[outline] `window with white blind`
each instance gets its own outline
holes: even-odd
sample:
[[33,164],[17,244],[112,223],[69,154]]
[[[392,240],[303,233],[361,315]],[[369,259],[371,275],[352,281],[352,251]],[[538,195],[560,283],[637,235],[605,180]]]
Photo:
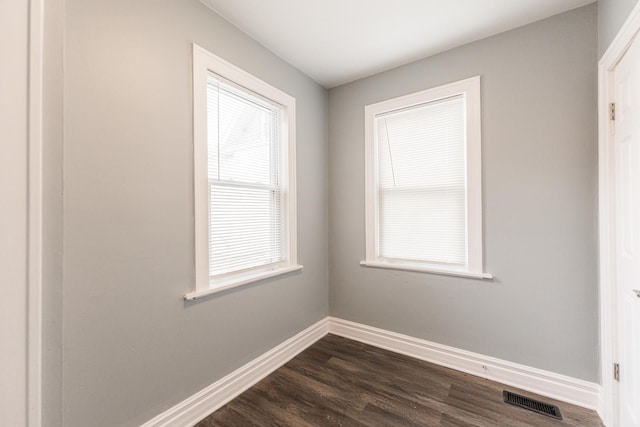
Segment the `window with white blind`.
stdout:
[[482,270],[482,233],[480,127],[480,78],[476,77],[458,82],[370,105],[365,107],[367,185],[366,230],[366,260],[361,263],[366,266],[402,269],[483,278],[491,277]]
[[194,80],[194,144],[196,260],[196,290],[185,297],[190,299],[303,268],[296,264],[295,213],[295,99],[194,44],[193,52]]

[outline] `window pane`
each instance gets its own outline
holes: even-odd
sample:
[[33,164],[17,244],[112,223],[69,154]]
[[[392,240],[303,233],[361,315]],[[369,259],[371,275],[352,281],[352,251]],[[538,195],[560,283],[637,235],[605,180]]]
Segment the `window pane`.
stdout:
[[466,251],[465,240],[465,187],[449,187],[440,189],[429,188],[409,190],[388,189],[380,191],[379,216],[380,220],[379,243],[378,254],[383,258],[459,265],[464,264]]
[[278,155],[278,140],[280,136],[280,109],[260,98],[227,83],[210,76],[208,80],[208,158],[210,179],[217,180],[273,185],[277,185]]
[[464,185],[465,175],[464,159],[465,153],[464,97],[459,96],[383,115],[376,118],[378,141],[379,169],[379,187],[384,188],[410,188],[422,186]]
[[282,225],[282,217],[279,191],[264,189],[219,186],[210,185],[209,259],[209,274],[213,276],[272,263],[284,261],[284,229]]

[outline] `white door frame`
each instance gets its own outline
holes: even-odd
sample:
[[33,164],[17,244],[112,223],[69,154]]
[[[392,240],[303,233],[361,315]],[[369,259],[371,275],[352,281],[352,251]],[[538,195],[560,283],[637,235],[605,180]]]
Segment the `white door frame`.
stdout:
[[42,423],[42,297],[43,197],[42,175],[43,165],[43,82],[44,72],[43,68],[44,46],[44,0],[29,0],[29,23],[28,116],[28,227],[27,316],[27,356],[27,413],[28,427],[40,427]]
[[617,426],[617,387],[613,378],[613,365],[617,357],[616,295],[615,270],[615,243],[614,238],[615,204],[613,188],[614,164],[613,165],[614,153],[613,129],[609,114],[609,104],[614,101],[614,79],[613,71],[636,37],[640,37],[640,3],[638,3],[599,62],[599,119],[599,257],[600,325],[600,352],[602,387],[598,408],[598,412],[605,425],[612,427]]
[[3,346],[3,379],[3,393],[13,394],[11,400],[2,403],[13,406],[12,410],[4,412],[2,420],[14,425],[40,427],[42,422],[42,222],[42,188],[43,48],[43,17],[44,0],[23,0],[7,4],[3,10],[10,25],[4,27],[3,37],[8,39],[8,55],[9,64],[4,71],[2,83],[13,88],[8,96],[15,100],[15,107],[2,111],[3,118],[9,125],[3,137],[9,140],[2,141],[4,160],[8,164],[15,163],[15,168],[9,168],[3,176],[11,181],[1,183],[12,189],[6,193],[9,205],[5,217],[0,213],[5,228],[15,227],[8,241],[2,243],[14,247],[6,252],[11,255],[1,261],[16,267],[7,273],[3,289],[3,321],[7,322],[11,331],[8,335],[3,330]]

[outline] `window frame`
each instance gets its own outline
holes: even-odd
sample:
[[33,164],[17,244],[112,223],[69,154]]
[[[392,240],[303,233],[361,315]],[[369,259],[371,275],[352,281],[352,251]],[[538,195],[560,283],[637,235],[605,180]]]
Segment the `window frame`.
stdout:
[[[396,269],[483,279],[488,279],[493,277],[483,272],[482,196],[481,149],[481,112],[480,75],[470,78],[383,101],[365,106],[365,166],[366,184],[365,229],[366,257],[361,266]],[[424,262],[382,259],[376,252],[376,242],[378,230],[378,169],[377,146],[375,127],[375,119],[377,115],[413,107],[451,97],[462,94],[465,98],[466,172],[465,184],[466,189],[466,264],[460,267]]]
[[[296,143],[295,139],[296,109],[296,102],[295,98],[228,62],[194,43],[192,47],[193,67],[193,130],[195,247],[195,290],[184,295],[185,299],[190,300],[227,290],[250,283],[302,269],[297,263],[296,175]],[[283,159],[281,173],[281,185],[283,209],[285,214],[285,261],[275,265],[265,265],[264,269],[253,269],[247,272],[239,270],[237,274],[230,274],[216,280],[212,279],[209,275],[209,185],[207,159],[207,78],[209,73],[213,73],[237,86],[280,105],[283,109],[281,118]]]

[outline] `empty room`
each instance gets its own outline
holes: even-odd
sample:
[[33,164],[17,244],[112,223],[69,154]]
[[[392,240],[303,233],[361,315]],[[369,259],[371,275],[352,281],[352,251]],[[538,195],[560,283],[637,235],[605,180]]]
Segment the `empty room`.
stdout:
[[0,281],[4,295],[1,301],[0,427],[355,426],[579,426],[640,427],[640,253],[640,52],[640,3],[634,0],[129,0],[5,0],[0,9],[0,198]]

